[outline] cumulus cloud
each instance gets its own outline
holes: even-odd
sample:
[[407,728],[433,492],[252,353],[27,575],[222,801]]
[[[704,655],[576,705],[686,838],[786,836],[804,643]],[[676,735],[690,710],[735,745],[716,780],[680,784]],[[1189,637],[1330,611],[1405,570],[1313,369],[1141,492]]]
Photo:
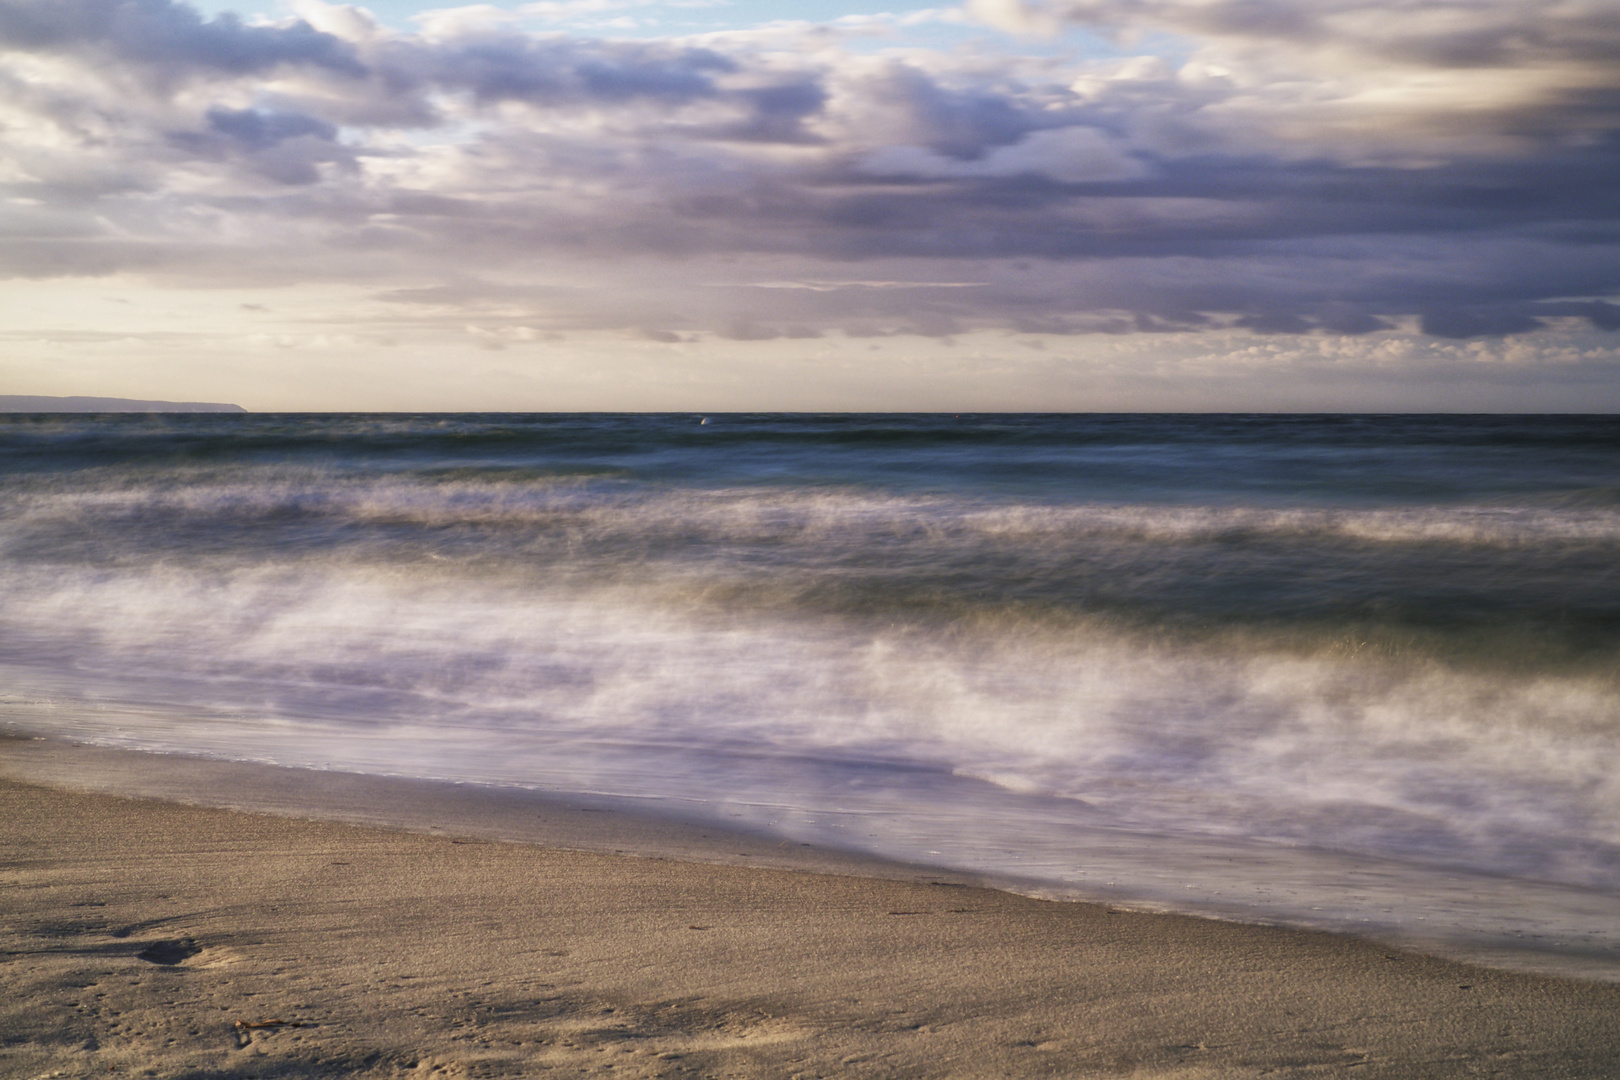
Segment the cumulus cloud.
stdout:
[[371,284],[387,309],[461,328],[493,349],[572,329],[610,329],[673,345],[707,334],[735,340],[964,332],[1366,334],[1411,326],[1441,340],[1518,335],[1568,319],[1613,331],[1620,318],[1620,11],[1593,0],[1538,6],[1519,0],[1080,0],[974,0],[967,9],[985,22],[1027,34],[1081,25],[1130,41],[1171,40],[1161,57],[1057,57],[1004,38],[959,51],[853,46],[846,27],[800,25],[695,38],[603,39],[529,30],[484,8],[435,12],[410,33],[385,29],[361,9],[300,0],[295,18],[251,23],[166,0],[0,0],[0,232],[0,274],[42,276],[138,271],[159,280],[270,285],[326,280]]
[[320,67],[355,76],[363,71],[349,44],[300,20],[281,26],[248,26],[230,12],[205,21],[193,7],[166,0],[16,0],[0,5],[0,39],[9,51],[77,56],[102,62],[186,72],[192,70],[226,76],[262,75],[284,65]]

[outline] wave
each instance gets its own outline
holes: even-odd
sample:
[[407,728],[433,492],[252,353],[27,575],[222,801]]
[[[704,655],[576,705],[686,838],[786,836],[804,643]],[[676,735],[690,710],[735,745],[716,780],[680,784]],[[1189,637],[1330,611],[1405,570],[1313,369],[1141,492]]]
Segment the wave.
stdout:
[[471,589],[497,582],[515,598],[568,590],[636,590],[650,606],[784,618],[907,624],[923,632],[1018,633],[1026,623],[1059,634],[1103,618],[1120,631],[1296,655],[1358,653],[1524,673],[1602,671],[1620,654],[1620,511],[1464,506],[1340,509],[1035,503],[1006,497],[898,494],[855,487],[689,487],[635,482],[616,475],[456,469],[378,476],[278,466],[231,470],[91,470],[0,485],[0,560],[10,567],[119,568],[184,564],[229,578],[238,571],[320,575],[340,566],[464,579]]
[[1346,508],[1140,505],[1082,501],[1056,505],[1007,498],[893,494],[854,487],[781,488],[771,486],[696,488],[631,483],[628,472],[603,467],[545,470],[534,468],[437,468],[381,477],[319,470],[269,467],[244,470],[173,469],[80,471],[67,480],[14,483],[1,490],[11,530],[27,522],[68,527],[106,518],[110,522],[146,517],[219,522],[298,517],[359,526],[395,523],[423,528],[473,524],[528,529],[574,524],[591,529],[658,536],[678,532],[714,541],[817,541],[830,535],[856,543],[869,536],[1002,539],[1017,543],[1093,539],[1161,543],[1312,541],[1526,548],[1555,544],[1620,544],[1620,508],[1482,505]]
[[1135,875],[1204,874],[1219,844],[1364,857],[1383,867],[1436,864],[1560,887],[1620,888],[1620,684],[1620,502],[1614,498],[1616,427],[1611,419],[1032,418],[726,418],[705,428],[679,417],[181,417],[0,423],[0,721],[12,729],[143,749],[474,782],[627,792],[758,814],[778,834],[1073,883],[1128,848]]
[[[128,570],[11,572],[0,626],[9,683],[19,694],[105,708],[70,708],[50,721],[58,731],[149,746],[208,748],[220,754],[507,782],[590,776],[603,759],[646,754],[635,782],[659,788],[660,747],[917,762],[1021,790],[1077,799],[1122,827],[1224,832],[1403,857],[1443,859],[1549,880],[1620,885],[1620,785],[1607,765],[1620,749],[1620,681],[1612,666],[1576,674],[1468,671],[1428,659],[1345,650],[1299,655],[1283,635],[1193,642],[1134,632],[1107,618],[933,624],[771,616],[724,607],[672,606],[634,586],[514,593],[509,582],[377,567],[304,565],[207,572],[176,566]],[[128,722],[130,708],[166,717]]]

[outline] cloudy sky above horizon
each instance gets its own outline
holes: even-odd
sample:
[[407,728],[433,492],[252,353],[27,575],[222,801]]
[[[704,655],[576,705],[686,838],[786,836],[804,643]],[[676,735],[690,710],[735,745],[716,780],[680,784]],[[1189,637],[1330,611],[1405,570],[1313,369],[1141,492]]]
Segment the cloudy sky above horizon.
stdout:
[[563,0],[442,7],[387,0],[363,7],[302,0],[0,0],[0,393],[232,400],[253,409],[1048,409],[1620,411],[1620,0],[980,0],[930,7],[862,0]]

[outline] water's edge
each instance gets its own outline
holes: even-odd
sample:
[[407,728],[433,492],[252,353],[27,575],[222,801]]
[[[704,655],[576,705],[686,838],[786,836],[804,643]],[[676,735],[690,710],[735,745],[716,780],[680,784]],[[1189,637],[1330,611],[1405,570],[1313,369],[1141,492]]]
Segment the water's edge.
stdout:
[[[1205,896],[1179,903],[1139,882],[1098,882],[1082,888],[1042,880],[899,860],[862,851],[786,839],[724,804],[704,807],[673,800],[591,792],[566,792],[310,769],[97,746],[26,735],[0,734],[0,779],[66,790],[422,833],[644,858],[990,888],[1055,901],[1105,904],[1116,908],[1341,934],[1481,966],[1580,980],[1620,983],[1620,950],[1604,944],[1583,951],[1564,940],[1548,943],[1529,932],[1520,944],[1481,940],[1443,928],[1435,933],[1369,922],[1359,927],[1277,907],[1262,910]],[[1200,853],[1207,864],[1226,862],[1232,875],[1301,873],[1301,852],[1250,844],[1233,844]],[[1089,839],[1105,863],[1111,844],[1176,842],[1172,837],[1126,837],[1101,829]],[[1613,905],[1613,898],[1593,891],[1561,889],[1601,911]],[[1351,888],[1376,887],[1380,864],[1368,859]],[[1319,872],[1344,874],[1342,855]],[[1456,882],[1462,891],[1479,883],[1464,876]],[[1545,891],[1549,886],[1521,881],[1522,888]]]
[[399,776],[381,776],[95,746],[40,737],[0,734],[0,779],[66,790],[367,827],[582,851],[719,864],[761,866],[797,871],[913,880],[919,876],[962,884],[986,884],[981,878],[807,845],[790,845],[750,829],[722,826],[646,810],[646,801],[627,796],[586,793],[569,794]]

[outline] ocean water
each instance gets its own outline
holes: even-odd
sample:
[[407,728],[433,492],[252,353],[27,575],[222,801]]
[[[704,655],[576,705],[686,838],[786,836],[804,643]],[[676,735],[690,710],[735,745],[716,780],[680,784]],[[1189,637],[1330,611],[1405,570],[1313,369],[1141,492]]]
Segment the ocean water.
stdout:
[[1359,932],[1513,965],[1620,979],[1620,419],[1605,417],[962,415],[276,415],[0,416],[0,730],[123,748],[628,799],[651,812],[990,876],[1031,892]]

